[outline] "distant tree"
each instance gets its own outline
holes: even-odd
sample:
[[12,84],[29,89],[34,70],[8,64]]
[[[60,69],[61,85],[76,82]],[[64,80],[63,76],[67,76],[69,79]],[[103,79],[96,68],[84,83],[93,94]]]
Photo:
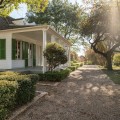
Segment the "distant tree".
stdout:
[[63,47],[56,43],[49,43],[46,48],[44,52],[44,55],[46,59],[49,66],[49,71],[53,71],[55,68],[61,64],[65,64],[67,61],[67,57],[65,53],[66,53],[65,49]]
[[[120,47],[120,23],[119,25],[120,17],[120,11],[119,6],[115,5],[112,6],[112,5],[108,3],[100,4],[96,3],[98,4],[93,5],[93,6],[89,12],[89,14],[85,16],[83,20],[81,20],[81,34],[83,37],[87,37],[91,45],[91,48],[97,53],[101,55],[106,59],[107,67],[108,70],[112,70],[112,57],[115,50],[119,47]],[[101,44],[102,43],[106,49],[101,49],[99,44]]]
[[11,12],[15,9],[18,9],[19,8],[19,4],[23,3],[27,4],[29,10],[30,9],[33,11],[37,12],[44,11],[48,3],[48,0],[0,0],[0,16],[8,16],[10,12]]
[[104,66],[106,65],[106,61],[105,61],[104,57],[94,52],[94,50],[93,50],[89,48],[89,50],[88,48],[85,52],[85,56],[87,60],[88,61],[92,63],[90,64],[98,64]]
[[75,51],[71,51],[70,54],[71,57],[71,61],[77,61],[78,59],[78,55]]
[[113,58],[113,61],[114,65],[119,66],[120,66],[120,53],[116,53]]
[[79,6],[78,3],[73,4],[69,2],[67,1],[69,0],[53,0],[49,1],[49,2],[48,6],[44,12],[37,13],[32,11],[29,11],[27,14],[27,18],[28,22],[35,22],[37,24],[45,24],[50,25],[59,33],[65,38],[68,40],[70,40],[73,44],[77,43],[77,45],[82,43],[81,42],[80,38],[79,29],[80,25],[79,25],[81,17],[82,10]]

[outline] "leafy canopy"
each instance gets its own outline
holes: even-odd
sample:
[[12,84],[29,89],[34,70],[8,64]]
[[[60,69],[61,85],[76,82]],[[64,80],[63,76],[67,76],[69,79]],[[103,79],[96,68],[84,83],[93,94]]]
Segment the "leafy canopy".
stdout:
[[79,25],[81,17],[82,10],[79,6],[78,3],[73,4],[71,3],[67,0],[51,0],[48,5],[45,11],[43,12],[38,13],[31,11],[30,10],[27,14],[27,18],[28,22],[35,22],[37,24],[46,24],[50,25],[59,33],[65,38],[69,40],[75,45],[75,43],[79,44],[81,43],[79,33],[79,27],[80,27]]
[[113,58],[113,61],[115,65],[120,66],[120,53],[116,53]]
[[54,71],[52,70],[61,64],[65,64],[67,62],[67,58],[65,49],[63,47],[56,43],[49,43],[46,48],[44,52],[44,56],[46,57],[47,62],[49,65],[49,70],[52,71]]
[[91,48],[97,53],[101,55],[106,59],[107,63],[107,68],[110,70],[112,70],[112,57],[113,53],[116,49],[120,47],[120,23],[119,25],[120,17],[120,6],[112,6],[111,4],[107,3],[101,4],[103,3],[96,3],[92,8],[89,14],[85,16],[81,23],[81,34],[83,37],[87,37],[91,45]]
[[33,11],[36,12],[44,11],[48,3],[48,0],[0,0],[0,16],[8,16],[10,12],[11,12],[15,9],[18,9],[19,8],[19,4],[23,3],[27,4],[28,9]]

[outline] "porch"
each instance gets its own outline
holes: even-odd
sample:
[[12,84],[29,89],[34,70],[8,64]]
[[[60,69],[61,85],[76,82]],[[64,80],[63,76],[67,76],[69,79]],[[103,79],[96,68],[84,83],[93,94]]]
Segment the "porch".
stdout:
[[32,27],[20,28],[15,30],[11,30],[5,34],[0,34],[0,40],[2,35],[2,39],[4,38],[6,42],[6,59],[4,60],[0,60],[0,69],[9,69],[17,71],[36,71],[36,72],[41,71],[44,73],[46,70],[47,72],[47,64],[45,59],[43,55],[43,51],[45,50],[47,43],[53,42],[57,42],[58,43],[66,49],[66,54],[68,58],[68,63],[67,61],[66,65],[61,65],[60,67],[70,66],[70,43],[48,26],[34,26]]

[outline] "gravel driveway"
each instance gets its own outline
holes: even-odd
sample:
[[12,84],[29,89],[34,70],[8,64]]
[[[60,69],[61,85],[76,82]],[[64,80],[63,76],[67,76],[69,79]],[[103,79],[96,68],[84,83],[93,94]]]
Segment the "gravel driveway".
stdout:
[[57,87],[53,86],[42,86],[38,85],[37,88],[39,90],[43,90],[49,92],[49,94],[45,97],[39,100],[31,107],[25,112],[17,117],[15,120],[120,120],[120,86],[115,84],[96,66],[84,66],[75,71],[70,74],[69,78],[61,82]]

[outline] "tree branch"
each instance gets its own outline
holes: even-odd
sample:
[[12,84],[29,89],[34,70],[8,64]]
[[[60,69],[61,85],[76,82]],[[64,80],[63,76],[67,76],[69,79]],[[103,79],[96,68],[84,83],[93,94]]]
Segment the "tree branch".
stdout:
[[108,51],[110,53],[114,51],[116,48],[120,46],[120,42],[116,44]]

